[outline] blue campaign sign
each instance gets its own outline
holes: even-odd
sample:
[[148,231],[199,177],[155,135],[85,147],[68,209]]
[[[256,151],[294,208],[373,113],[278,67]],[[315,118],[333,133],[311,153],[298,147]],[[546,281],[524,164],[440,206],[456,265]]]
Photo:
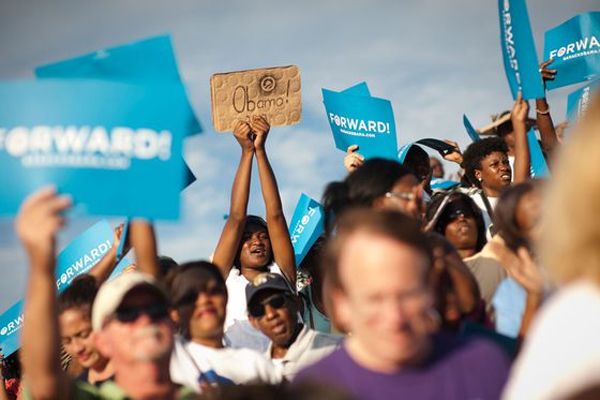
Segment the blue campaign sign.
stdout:
[[141,217],[152,219],[176,219],[179,215],[180,190],[184,181],[182,145],[190,112],[176,88],[169,84],[133,85],[116,82],[84,80],[44,80],[0,83],[0,187],[4,188],[0,200],[0,215],[14,215],[25,197],[43,185],[54,184],[59,192],[71,194],[75,205],[74,211],[87,214]]
[[479,135],[467,117],[466,114],[463,114],[463,124],[468,134],[472,141],[477,141],[481,139]]
[[[186,135],[200,133],[202,129],[190,105],[179,73],[170,35],[163,35],[95,51],[91,53],[45,65],[36,68],[35,73],[38,78],[81,79],[93,79],[117,81],[128,83],[147,84],[158,82],[170,83],[182,98],[181,102],[187,109],[188,118],[186,131]],[[169,107],[162,111],[168,113]]]
[[119,275],[124,272],[128,272],[126,270],[130,267],[136,266],[133,260],[129,256],[125,256],[120,260],[115,268],[109,277],[108,280],[109,281],[113,279]]
[[293,217],[290,223],[289,230],[290,238],[294,249],[296,265],[298,267],[311,248],[324,231],[324,210],[320,203],[303,193],[302,193],[294,211]]
[[530,155],[530,162],[531,176],[534,178],[545,178],[551,176],[544,156],[542,150],[540,146],[534,129],[532,128],[527,135],[528,144]]
[[[106,220],[102,220],[88,229],[72,241],[58,254],[56,263],[55,276],[57,291],[62,292],[79,275],[87,272],[103,258],[113,245],[113,231]],[[19,348],[20,338],[20,332],[23,322],[23,300],[19,300],[0,316],[0,346],[4,355],[8,356]],[[115,270],[119,269],[118,265]]]
[[600,12],[588,12],[576,16],[545,33],[544,58],[554,60],[549,67],[558,70],[555,79],[545,82],[548,88],[553,89],[588,80],[595,79],[600,76]]
[[[333,134],[336,147],[344,152],[351,145],[358,144],[360,153],[367,159],[377,157],[395,159],[397,147],[396,130],[392,107],[390,101],[374,97],[351,94],[322,89],[324,105]],[[367,84],[357,87],[350,88],[352,93],[364,93]]]
[[432,190],[447,190],[457,186],[461,184],[458,182],[450,180],[446,180],[442,178],[432,178],[430,182],[430,186]]
[[501,48],[503,57],[505,70],[513,98],[515,101],[520,90],[523,95],[523,99],[533,99],[545,97],[543,82],[540,74],[538,61],[525,0],[498,0]]
[[23,313],[23,300],[19,300],[14,304],[0,316],[0,345],[4,357],[7,357],[20,348],[20,333],[24,318]]
[[591,100],[596,94],[600,92],[600,79],[594,81],[575,91],[568,95],[567,104],[567,113],[566,117],[568,121],[575,122],[581,118],[587,109]]
[[350,95],[371,97],[370,91],[366,82],[364,81],[357,84],[342,91],[342,93]]

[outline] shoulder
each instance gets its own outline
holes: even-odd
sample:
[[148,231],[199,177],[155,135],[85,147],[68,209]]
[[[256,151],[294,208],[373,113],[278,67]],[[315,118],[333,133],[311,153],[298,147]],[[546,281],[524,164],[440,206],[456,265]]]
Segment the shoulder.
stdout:
[[444,335],[439,335],[434,338],[435,348],[435,358],[442,363],[453,365],[457,365],[468,366],[473,374],[487,374],[493,369],[498,375],[506,377],[510,366],[510,360],[505,351],[499,346],[491,340],[481,337],[460,338]]
[[319,361],[304,369],[299,372],[293,381],[323,380],[327,379],[335,375],[340,371],[340,366],[349,367],[354,364],[350,359],[344,348],[341,346]]
[[337,346],[341,344],[343,337],[325,333],[309,328],[307,333],[314,347],[318,348],[322,347],[326,347]]

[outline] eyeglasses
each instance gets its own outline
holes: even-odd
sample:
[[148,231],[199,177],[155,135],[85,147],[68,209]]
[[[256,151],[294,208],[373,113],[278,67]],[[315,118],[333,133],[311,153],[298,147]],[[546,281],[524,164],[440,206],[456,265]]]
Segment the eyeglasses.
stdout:
[[385,195],[386,198],[390,198],[393,197],[398,198],[402,200],[409,201],[416,199],[416,197],[415,193],[411,192],[386,192]]
[[286,300],[287,296],[284,294],[277,294],[267,299],[260,303],[256,302],[252,303],[248,306],[248,311],[251,316],[256,318],[260,318],[264,316],[266,312],[265,306],[268,305],[272,308],[276,309],[280,309],[284,307]]
[[155,304],[150,304],[140,307],[121,307],[117,309],[114,315],[115,319],[123,323],[130,323],[136,321],[142,314],[147,315],[154,323],[168,317],[168,310],[166,305],[161,303],[153,303]]

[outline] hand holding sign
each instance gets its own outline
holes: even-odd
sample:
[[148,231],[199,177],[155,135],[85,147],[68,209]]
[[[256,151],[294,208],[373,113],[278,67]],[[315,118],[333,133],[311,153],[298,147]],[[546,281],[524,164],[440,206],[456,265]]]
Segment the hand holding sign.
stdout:
[[344,166],[349,173],[352,172],[364,164],[364,157],[356,151],[359,149],[359,145],[352,145],[347,148],[347,152],[344,158]]
[[54,260],[55,254],[55,236],[58,231],[64,224],[64,217],[60,214],[71,206],[71,198],[67,196],[59,196],[53,187],[46,187],[29,196],[23,203],[21,207],[15,223],[16,232],[27,251],[31,261],[32,267],[39,266],[53,269],[55,264],[47,265],[46,260]]
[[243,152],[248,153],[252,153],[254,150],[254,140],[251,127],[247,122],[239,120],[236,125],[233,131],[234,136],[240,145]]
[[254,147],[256,151],[260,151],[264,150],[266,139],[270,129],[270,125],[264,116],[257,116],[255,115],[250,118],[250,126],[254,135]]
[[522,95],[519,91],[519,93],[511,111],[511,121],[513,125],[513,130],[517,133],[526,133],[526,123],[529,110],[529,105],[527,101],[522,98]]
[[540,64],[540,72],[545,85],[546,85],[546,81],[550,81],[554,80],[556,75],[557,71],[556,69],[551,69],[547,68],[554,60],[555,59],[550,59],[545,61]]

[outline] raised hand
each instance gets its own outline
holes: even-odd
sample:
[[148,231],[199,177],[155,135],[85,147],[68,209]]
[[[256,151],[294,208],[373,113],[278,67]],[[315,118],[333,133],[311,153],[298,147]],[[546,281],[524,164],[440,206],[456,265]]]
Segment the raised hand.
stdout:
[[264,150],[266,139],[270,129],[270,125],[264,116],[253,115],[255,116],[251,116],[249,124],[255,136],[254,139],[254,146],[256,150]]
[[364,164],[364,157],[356,151],[359,149],[359,145],[352,145],[347,148],[347,152],[344,158],[344,166],[349,173],[352,172]]
[[29,196],[22,204],[18,215],[15,222],[15,227],[17,234],[25,248],[31,261],[37,261],[49,259],[54,259],[55,239],[56,234],[65,222],[61,213],[70,207],[72,199],[68,196],[59,196],[54,187],[46,187]]
[[460,165],[463,161],[463,158],[462,153],[459,146],[456,142],[446,139],[442,140],[448,144],[454,147],[455,151],[452,152],[445,155],[442,155],[445,160],[449,161],[454,162]]
[[234,136],[240,145],[243,152],[254,152],[254,135],[251,128],[249,123],[244,121],[239,120],[236,125],[233,132]]
[[515,130],[522,128],[525,132],[525,126],[529,110],[529,105],[527,101],[522,99],[522,94],[520,91],[514,104],[513,108],[511,112],[511,120],[513,125],[513,129]]
[[540,72],[545,85],[546,81],[550,80],[554,80],[556,75],[557,71],[556,69],[548,69],[547,67],[554,61],[552,58],[541,63],[540,66],[539,70]]

